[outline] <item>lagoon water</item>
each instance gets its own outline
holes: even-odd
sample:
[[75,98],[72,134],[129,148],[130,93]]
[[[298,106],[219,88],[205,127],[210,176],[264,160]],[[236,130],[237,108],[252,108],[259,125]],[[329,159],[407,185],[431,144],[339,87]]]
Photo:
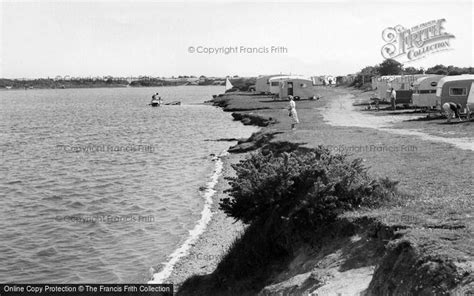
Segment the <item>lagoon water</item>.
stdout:
[[[150,267],[158,271],[171,253],[183,243],[201,216],[205,200],[202,191],[212,176],[216,162],[211,155],[220,153],[234,143],[208,140],[247,137],[256,129],[231,120],[231,116],[220,109],[200,103],[223,91],[223,87],[186,87],[36,90],[0,91],[0,98],[0,259],[0,282],[31,283],[108,283],[145,282],[150,279]],[[158,91],[166,101],[180,100],[183,105],[152,108],[147,105],[152,93]]]

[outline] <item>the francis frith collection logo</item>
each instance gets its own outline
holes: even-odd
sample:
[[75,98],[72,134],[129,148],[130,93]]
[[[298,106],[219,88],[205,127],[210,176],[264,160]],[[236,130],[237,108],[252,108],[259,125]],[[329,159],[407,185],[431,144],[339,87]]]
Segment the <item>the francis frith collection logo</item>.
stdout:
[[452,49],[450,42],[451,39],[456,37],[454,35],[446,32],[444,26],[446,19],[437,19],[407,29],[400,25],[386,28],[382,33],[382,37],[386,44],[382,47],[381,52],[382,56],[386,59],[393,59],[404,63],[409,62],[423,58],[432,53],[448,50]]

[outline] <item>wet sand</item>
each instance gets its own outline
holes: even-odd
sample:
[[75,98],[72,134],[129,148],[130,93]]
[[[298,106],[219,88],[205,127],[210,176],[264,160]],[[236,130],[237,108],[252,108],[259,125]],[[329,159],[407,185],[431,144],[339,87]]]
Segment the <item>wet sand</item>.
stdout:
[[212,208],[212,218],[205,231],[193,245],[186,256],[182,257],[180,261],[175,265],[171,274],[165,281],[165,283],[173,283],[176,291],[182,282],[192,275],[202,275],[212,273],[235,239],[243,232],[244,228],[243,224],[227,217],[226,214],[219,210],[219,203],[221,199],[228,196],[223,191],[229,187],[228,182],[224,177],[231,177],[235,175],[234,171],[230,165],[237,162],[245,156],[241,154],[231,154],[222,157],[223,165],[223,171],[215,188],[216,192],[213,197],[214,200]]

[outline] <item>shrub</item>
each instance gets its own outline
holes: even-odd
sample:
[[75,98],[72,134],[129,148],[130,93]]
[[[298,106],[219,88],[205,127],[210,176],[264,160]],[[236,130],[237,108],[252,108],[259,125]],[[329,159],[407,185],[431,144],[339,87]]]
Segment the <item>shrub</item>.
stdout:
[[236,171],[236,177],[229,178],[231,187],[227,191],[231,197],[222,200],[220,207],[227,215],[248,224],[255,222],[266,224],[270,223],[277,227],[285,226],[286,231],[303,230],[308,230],[320,224],[334,221],[337,216],[344,211],[355,209],[364,206],[375,206],[391,198],[395,193],[395,183],[387,179],[379,180],[374,180],[369,177],[366,169],[359,158],[349,162],[345,155],[331,154],[329,150],[321,146],[315,149],[297,150],[277,154],[273,152],[256,152],[246,159],[232,166]]
[[256,82],[256,78],[252,78],[254,77],[250,78],[244,78],[232,79],[230,80],[233,86],[234,87],[230,90],[233,91],[249,91],[249,90]]

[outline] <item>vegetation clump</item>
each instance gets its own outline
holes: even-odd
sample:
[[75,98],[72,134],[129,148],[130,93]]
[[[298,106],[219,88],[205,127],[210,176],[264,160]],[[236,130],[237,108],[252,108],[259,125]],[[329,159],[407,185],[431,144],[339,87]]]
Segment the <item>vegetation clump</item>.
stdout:
[[280,230],[284,229],[289,236],[302,231],[308,231],[324,224],[333,222],[342,212],[363,207],[373,207],[386,202],[393,198],[397,193],[395,188],[397,183],[386,179],[373,179],[368,175],[367,168],[363,166],[361,159],[348,160],[346,155],[338,154],[332,154],[326,147],[320,146],[314,149],[297,149],[290,152],[276,153],[272,151],[260,151],[252,154],[249,158],[232,166],[236,171],[236,177],[229,178],[231,187],[227,191],[231,197],[222,200],[220,207],[229,216],[248,224],[258,223],[271,224]]

